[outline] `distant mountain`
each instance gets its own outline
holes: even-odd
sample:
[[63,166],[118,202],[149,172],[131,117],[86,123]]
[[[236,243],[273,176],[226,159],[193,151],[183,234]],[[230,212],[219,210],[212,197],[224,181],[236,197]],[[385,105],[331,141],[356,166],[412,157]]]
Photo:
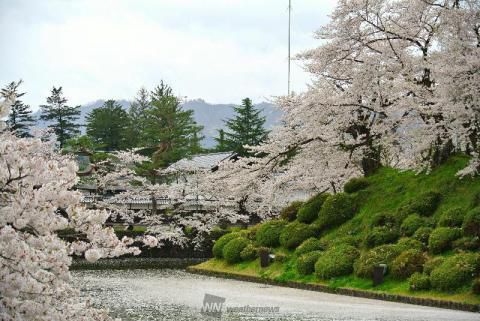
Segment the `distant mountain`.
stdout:
[[[187,101],[183,105],[184,109],[190,110],[194,110],[194,117],[196,122],[204,127],[203,134],[205,138],[202,143],[203,147],[210,148],[216,145],[214,139],[217,135],[217,130],[224,128],[224,120],[232,118],[234,115],[234,109],[235,104],[211,104],[201,99]],[[265,102],[255,104],[255,107],[262,110],[262,114],[266,117],[266,127],[270,128],[278,123],[281,116],[281,111],[272,104]],[[95,108],[102,106],[106,100],[98,100],[81,106],[81,115],[78,121],[79,124],[84,124],[86,116]],[[115,100],[127,111],[131,103],[126,100]],[[47,123],[39,120],[36,126],[43,128],[47,127]],[[39,117],[39,112],[35,112],[35,116]],[[82,133],[85,133],[85,128],[82,128]]]

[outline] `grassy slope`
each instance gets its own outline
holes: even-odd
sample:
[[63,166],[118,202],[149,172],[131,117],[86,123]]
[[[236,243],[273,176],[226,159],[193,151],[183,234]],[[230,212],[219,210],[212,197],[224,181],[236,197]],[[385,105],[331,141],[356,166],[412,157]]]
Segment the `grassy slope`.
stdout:
[[[471,204],[475,195],[480,193],[480,179],[465,178],[461,180],[455,177],[455,173],[467,164],[468,158],[461,156],[451,157],[448,163],[435,170],[429,175],[417,175],[413,172],[409,171],[400,172],[390,168],[383,168],[376,174],[368,178],[371,184],[365,191],[361,192],[365,198],[361,208],[354,218],[339,227],[326,232],[321,236],[325,239],[333,239],[352,234],[359,234],[363,235],[368,232],[368,221],[373,214],[381,212],[394,212],[413,197],[421,193],[433,190],[441,192],[444,196],[442,201],[434,216],[438,216],[443,210],[459,206],[467,209]],[[452,293],[447,293],[431,291],[425,292],[411,292],[408,288],[408,282],[395,280],[388,277],[382,285],[374,288],[371,280],[359,278],[352,275],[333,279],[328,281],[318,280],[314,275],[304,276],[298,274],[295,267],[295,259],[294,255],[289,255],[287,261],[282,264],[277,262],[265,269],[261,269],[258,260],[231,265],[222,260],[216,259],[200,264],[198,268],[223,272],[230,272],[273,279],[280,281],[294,281],[308,283],[326,284],[333,287],[340,287],[353,288],[422,297],[444,299],[461,302],[480,304],[480,296],[472,294],[467,287]],[[276,248],[275,252],[292,253],[280,248]]]

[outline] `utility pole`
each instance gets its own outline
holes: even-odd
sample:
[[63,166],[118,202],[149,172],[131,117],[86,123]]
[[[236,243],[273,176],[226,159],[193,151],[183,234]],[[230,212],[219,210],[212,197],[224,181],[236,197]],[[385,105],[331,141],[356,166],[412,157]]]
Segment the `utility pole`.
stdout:
[[291,88],[291,42],[291,0],[289,0],[289,5],[288,9],[289,13],[288,14],[288,96],[290,96]]

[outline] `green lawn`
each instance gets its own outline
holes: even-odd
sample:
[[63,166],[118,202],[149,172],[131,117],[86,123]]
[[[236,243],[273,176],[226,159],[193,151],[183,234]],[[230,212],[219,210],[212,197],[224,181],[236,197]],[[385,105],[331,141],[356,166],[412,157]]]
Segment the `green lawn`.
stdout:
[[[360,253],[367,253],[370,249],[365,241],[372,231],[372,217],[380,213],[390,213],[395,215],[401,223],[404,217],[401,211],[414,200],[418,200],[419,196],[431,191],[441,193],[441,200],[438,206],[433,212],[423,216],[425,226],[438,227],[438,222],[440,215],[449,209],[460,207],[465,213],[471,209],[480,206],[480,178],[467,178],[459,179],[455,174],[461,169],[465,167],[469,160],[466,156],[459,155],[450,158],[448,162],[428,174],[421,174],[410,171],[401,171],[390,168],[382,168],[375,174],[367,178],[368,182],[368,187],[352,194],[358,205],[357,211],[353,217],[342,224],[323,228],[316,237],[327,245],[347,237],[355,237],[359,242],[355,245]],[[350,288],[427,298],[448,300],[463,303],[480,304],[480,295],[473,294],[471,288],[471,282],[451,292],[427,291],[410,291],[408,280],[399,280],[387,275],[384,283],[374,288],[371,280],[357,277],[353,274],[321,281],[313,274],[305,276],[299,274],[296,268],[297,255],[291,250],[287,250],[282,247],[277,247],[270,250],[274,253],[281,253],[286,254],[286,260],[282,262],[275,262],[270,266],[264,269],[260,268],[258,259],[231,265],[222,259],[213,259],[197,266],[199,269],[265,278],[279,282],[293,281],[297,282],[327,285],[334,288]],[[429,251],[428,244],[424,244],[424,254],[430,259],[436,256],[448,257],[465,250],[460,248],[452,248],[445,250],[441,253],[434,254]],[[254,236],[254,229],[250,229],[242,236],[249,238],[254,246],[260,246]],[[479,253],[477,248],[474,252]]]

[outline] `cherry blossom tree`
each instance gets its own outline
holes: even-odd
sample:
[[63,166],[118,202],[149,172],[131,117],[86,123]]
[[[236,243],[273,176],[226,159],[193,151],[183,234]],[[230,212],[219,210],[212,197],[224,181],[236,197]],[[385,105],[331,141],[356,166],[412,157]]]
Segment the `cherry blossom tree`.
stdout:
[[267,142],[259,147],[251,148],[262,158],[246,158],[233,162],[225,162],[218,171],[205,180],[204,188],[229,197],[234,197],[246,211],[264,217],[275,215],[280,207],[293,198],[322,191],[339,192],[345,181],[354,176],[369,175],[382,165],[428,171],[455,151],[467,152],[473,156],[472,163],[458,174],[464,175],[478,172],[479,127],[480,57],[480,3],[475,0],[399,0],[341,0],[332,14],[330,23],[316,32],[316,37],[321,40],[321,46],[298,55],[312,75],[313,81],[305,93],[276,99],[285,116],[280,126],[272,131]]
[[[161,247],[168,243],[175,246],[184,247],[192,245],[196,248],[201,248],[209,234],[215,227],[227,223],[240,223],[248,221],[248,216],[240,214],[228,199],[217,199],[214,194],[204,193],[198,187],[208,175],[209,169],[203,170],[186,169],[184,174],[192,178],[176,183],[162,184],[152,183],[147,179],[136,174],[135,168],[148,159],[138,154],[136,149],[112,153],[109,159],[98,163],[94,165],[95,169],[90,179],[94,181],[99,192],[114,186],[122,185],[121,189],[126,191],[104,199],[97,199],[94,206],[104,209],[109,212],[111,221],[132,225],[141,225],[147,227],[148,241],[142,240],[146,245],[150,245],[153,236],[156,240],[155,247]],[[138,201],[149,204],[149,209],[132,209],[130,205]],[[158,200],[165,200],[167,206],[162,210],[159,205],[154,205]],[[158,175],[166,177],[172,174],[165,170],[160,170]],[[188,229],[191,233],[185,233]]]
[[[77,166],[73,160],[54,151],[53,144],[44,142],[35,138],[18,138],[0,127],[0,298],[0,320],[110,320],[105,311],[95,309],[87,302],[80,300],[78,291],[71,286],[69,269],[72,254],[85,255],[86,260],[93,261],[107,257],[113,257],[128,253],[139,254],[138,248],[130,247],[131,239],[118,240],[112,228],[104,228],[103,225],[109,215],[106,211],[85,209],[80,203],[80,193],[71,190],[77,181]],[[70,243],[59,238],[57,232],[69,228],[84,236],[81,239]],[[9,107],[16,98],[9,95],[0,105],[0,119],[7,115]]]

